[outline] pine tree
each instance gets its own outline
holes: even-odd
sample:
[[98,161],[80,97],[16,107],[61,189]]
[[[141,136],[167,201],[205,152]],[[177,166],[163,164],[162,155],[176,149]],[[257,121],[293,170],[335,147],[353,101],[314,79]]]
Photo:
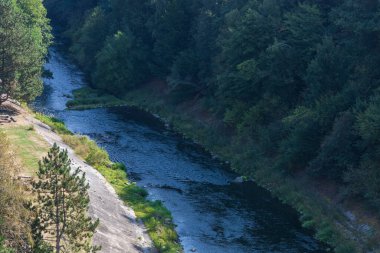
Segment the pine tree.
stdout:
[[101,248],[97,246],[91,246],[91,239],[100,220],[92,221],[87,214],[89,199],[88,191],[89,187],[84,174],[78,169],[72,170],[70,166],[70,161],[67,154],[67,150],[61,150],[55,143],[46,156],[39,162],[38,180],[33,183],[33,189],[38,194],[37,202],[33,207],[36,213],[36,219],[40,223],[35,228],[34,234],[43,235],[43,240],[54,245],[54,253],[67,252],[95,252]]

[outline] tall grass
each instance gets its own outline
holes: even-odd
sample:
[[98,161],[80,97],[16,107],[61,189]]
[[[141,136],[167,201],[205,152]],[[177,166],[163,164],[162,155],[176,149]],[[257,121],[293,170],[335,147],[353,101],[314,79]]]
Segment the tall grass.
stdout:
[[[22,184],[17,180],[15,180],[21,171],[21,167],[14,153],[14,147],[12,147],[7,135],[2,131],[0,131],[0,213],[0,253],[19,252],[23,252],[22,250],[30,246],[30,239],[31,233],[29,221],[30,214],[26,206],[27,201],[25,191]],[[9,248],[14,248],[14,251]]]

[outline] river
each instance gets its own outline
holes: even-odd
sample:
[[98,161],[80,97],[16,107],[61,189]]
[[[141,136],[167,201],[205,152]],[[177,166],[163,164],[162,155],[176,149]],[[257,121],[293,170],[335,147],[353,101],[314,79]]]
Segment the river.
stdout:
[[231,253],[249,252],[282,253],[319,253],[326,252],[323,245],[313,239],[311,231],[301,228],[296,212],[270,196],[270,193],[251,182],[247,182],[239,184],[231,183],[237,176],[195,144],[182,138],[177,134],[167,129],[161,122],[151,115],[133,108],[123,107],[77,111],[66,110],[66,104],[73,90],[86,85],[81,71],[65,57],[64,53],[52,48],[50,52],[50,60],[45,67],[53,73],[54,79],[44,80],[45,86],[44,94],[34,103],[34,108],[63,120],[69,129],[75,133],[87,135],[108,151],[112,160],[123,163],[127,166],[129,177],[149,192],[149,198],[153,200],[161,200],[171,212],[182,244],[185,252],[216,253],[222,252]]

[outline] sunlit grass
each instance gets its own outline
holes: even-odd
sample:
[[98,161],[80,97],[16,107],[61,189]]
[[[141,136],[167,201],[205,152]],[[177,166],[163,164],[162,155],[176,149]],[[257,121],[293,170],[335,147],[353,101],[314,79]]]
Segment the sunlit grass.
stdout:
[[46,124],[46,125],[50,126],[53,131],[59,134],[61,134],[72,135],[72,134],[66,127],[63,122],[53,117],[48,116],[40,113],[35,113],[35,118]]
[[36,133],[32,127],[28,126],[16,126],[18,127],[6,128],[3,129],[10,141],[12,146],[12,150],[16,153],[16,157],[20,157],[20,161],[23,166],[23,171],[21,171],[30,175],[34,174],[38,168],[38,162],[43,155],[47,152],[48,146],[46,142]]
[[174,253],[178,252],[182,252],[181,246],[178,242],[178,237],[175,231],[170,212],[166,209],[160,201],[151,201],[147,200],[148,193],[143,189],[139,187],[134,183],[128,182],[124,166],[119,164],[115,164],[110,168],[103,166],[95,166],[98,170],[114,188],[121,199],[134,209],[136,216],[144,222],[149,234],[155,245],[160,252]]

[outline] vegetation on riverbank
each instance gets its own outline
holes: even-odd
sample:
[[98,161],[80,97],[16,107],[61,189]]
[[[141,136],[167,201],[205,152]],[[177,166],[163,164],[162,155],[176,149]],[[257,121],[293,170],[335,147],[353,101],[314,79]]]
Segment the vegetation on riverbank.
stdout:
[[64,124],[64,122],[53,117],[49,117],[41,113],[38,113],[38,112],[34,114],[35,118],[39,120],[49,126],[50,126],[53,131],[58,134],[65,135],[72,135],[71,131],[68,130]]
[[[195,141],[200,144],[223,160],[230,162],[233,169],[239,173],[253,179],[261,186],[269,190],[275,196],[285,203],[296,209],[300,214],[300,219],[303,226],[316,231],[316,238],[332,246],[335,252],[340,253],[363,252],[372,247],[378,247],[377,240],[378,236],[375,231],[376,227],[368,227],[369,231],[363,231],[361,222],[366,222],[357,217],[358,221],[352,222],[343,214],[344,208],[340,205],[336,207],[330,197],[319,194],[317,190],[310,187],[313,183],[305,177],[301,177],[297,179],[285,175],[279,171],[262,167],[257,167],[253,173],[247,174],[243,166],[248,166],[240,156],[236,155],[236,146],[230,145],[231,137],[221,129],[217,130],[220,123],[217,119],[200,119],[198,109],[194,109],[194,103],[192,108],[173,106],[165,100],[170,99],[151,87],[148,86],[131,92],[124,96],[124,100],[130,106],[135,106],[151,113],[159,115],[165,122],[170,124],[174,130]],[[97,106],[106,106],[100,104]]]
[[89,87],[84,87],[73,91],[73,99],[67,102],[67,108],[75,110],[80,110],[91,109],[101,107],[111,107],[125,105],[125,101],[121,99],[114,96]]
[[[255,172],[251,174],[247,174],[239,168],[241,162],[241,158],[235,155],[234,147],[230,145],[230,138],[221,131],[217,131],[197,118],[192,114],[187,113],[183,108],[180,109],[165,102],[165,97],[156,92],[149,89],[140,89],[131,92],[124,97],[124,101],[130,106],[135,106],[154,114],[158,114],[165,122],[170,124],[174,130],[195,141],[203,146],[211,152],[218,155],[222,160],[231,161],[231,166],[238,172],[253,179],[261,186],[271,191],[273,195],[294,208],[300,213],[300,219],[303,226],[316,231],[316,238],[334,247],[336,253],[344,253],[357,252],[362,246],[363,241],[369,247],[377,244],[373,231],[368,231],[364,233],[359,228],[360,224],[355,228],[347,219],[339,208],[334,208],[330,200],[319,195],[306,187],[310,182],[303,180],[295,180],[290,177],[284,177],[284,175],[275,170],[269,170],[266,168],[257,168]],[[106,107],[106,104],[98,104],[97,107]],[[64,141],[70,144],[70,139]],[[101,173],[106,173],[107,169]]]
[[265,167],[257,167],[250,174],[245,170],[245,166],[251,166],[246,162],[247,158],[237,155],[238,147],[231,145],[231,137],[225,132],[217,127],[220,124],[214,118],[206,122],[195,115],[194,108],[177,107],[168,105],[164,97],[149,89],[142,88],[131,92],[125,96],[125,100],[128,101],[129,105],[135,106],[152,113],[160,115],[161,118],[172,126],[174,130],[195,141],[217,156],[222,160],[230,162],[231,166],[235,171],[252,179],[261,186],[268,190],[283,202],[293,207],[299,212],[301,221],[303,226],[316,231],[316,238],[332,246],[337,253],[365,252],[370,248],[378,247],[376,231],[372,228],[368,231],[361,231],[361,225],[359,220],[357,224],[353,224],[343,213],[343,209],[326,196],[322,196],[314,189],[309,186],[314,184],[304,177],[300,177],[296,179],[286,175],[276,170]]
[[110,160],[107,152],[86,136],[80,136],[72,134],[64,125],[63,122],[51,117],[41,114],[36,114],[36,118],[42,122],[50,126],[56,133],[60,134],[65,143],[71,147],[80,156],[89,164],[98,170],[114,188],[121,199],[134,209],[136,216],[143,221],[155,246],[160,252],[167,253],[173,253],[182,252],[175,229],[170,212],[164,206],[160,201],[151,201],[147,199],[148,193],[143,189],[139,187],[134,183],[128,180],[125,166],[118,163],[114,163]]
[[[50,146],[42,136],[34,130],[34,126],[22,116],[17,115],[14,122],[2,124],[0,134],[2,141],[0,145],[0,169],[1,173],[0,182],[0,200],[3,205],[0,209],[8,210],[16,215],[5,217],[12,226],[11,236],[24,236],[23,245],[16,245],[14,253],[18,252],[33,253],[43,253],[58,252],[61,247],[77,252],[81,248],[89,252],[96,248],[91,246],[93,233],[97,223],[92,223],[87,214],[87,210],[89,201],[87,193],[88,187],[85,183],[85,178],[78,177],[79,170],[69,176],[65,175],[71,170],[65,153],[61,152],[57,160],[58,153],[54,153],[55,158],[51,156],[45,156]],[[52,224],[59,227],[59,233],[51,229]],[[50,190],[56,192],[59,187],[59,194],[49,194]],[[2,232],[6,232],[0,223],[0,238]],[[12,180],[8,176],[9,170],[13,171]],[[70,196],[62,196],[63,192],[71,192]],[[10,192],[3,191],[2,187],[7,187]],[[12,194],[17,194],[17,198],[11,198]],[[21,221],[17,214],[23,214]],[[11,241],[21,239],[11,237]],[[9,167],[1,166],[8,163]],[[60,152],[55,145],[55,151]],[[15,205],[19,205],[17,211]],[[21,224],[24,230],[20,230]],[[55,172],[60,173],[58,177]],[[60,188],[63,184],[64,189]],[[52,201],[56,204],[51,205]],[[2,210],[0,215],[2,219]],[[53,241],[55,245],[52,247]],[[15,203],[6,202],[11,201]]]

